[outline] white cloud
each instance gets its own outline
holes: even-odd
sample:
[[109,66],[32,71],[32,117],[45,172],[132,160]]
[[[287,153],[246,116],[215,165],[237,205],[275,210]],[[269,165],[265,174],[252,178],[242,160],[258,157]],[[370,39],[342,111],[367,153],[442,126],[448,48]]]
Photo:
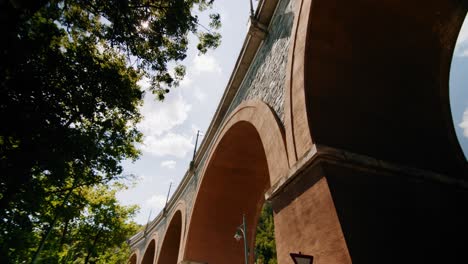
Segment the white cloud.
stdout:
[[163,195],[154,195],[152,196],[144,202],[144,206],[148,208],[155,209],[155,212],[157,212],[164,208],[166,197]]
[[162,137],[150,136],[146,136],[143,141],[142,150],[151,154],[158,156],[162,156],[169,155],[177,157],[182,158],[190,151],[193,150],[194,145],[191,142],[191,138],[186,137],[182,135],[176,134],[171,132]]
[[205,101],[206,97],[207,97],[206,93],[203,92],[199,87],[195,87],[193,90],[193,94],[196,99],[201,102]]
[[139,180],[140,178],[141,182],[146,183],[152,183],[154,181],[154,177],[149,176],[145,175],[141,175],[140,177],[139,175]]
[[180,94],[171,100],[169,99],[163,102],[155,102],[152,96],[146,97],[142,111],[144,118],[140,124],[138,124],[138,128],[142,131],[145,136],[159,136],[175,127],[184,123],[188,116],[189,111],[193,108],[189,105]]
[[161,167],[172,169],[175,168],[176,162],[177,161],[171,160],[164,160],[166,161],[162,161],[160,165],[161,165]]
[[468,46],[467,44],[465,48],[462,52],[461,50],[461,56],[464,57],[468,57]]
[[195,56],[193,60],[193,70],[194,74],[198,75],[201,73],[221,73],[221,68],[217,61],[215,57],[208,55],[204,54],[204,55]]
[[468,138],[468,108],[466,108],[463,114],[462,121],[459,125],[463,130],[463,135]]
[[182,87],[186,87],[190,86],[193,82],[193,80],[187,75],[185,75],[183,80],[181,81],[180,81],[179,85]]

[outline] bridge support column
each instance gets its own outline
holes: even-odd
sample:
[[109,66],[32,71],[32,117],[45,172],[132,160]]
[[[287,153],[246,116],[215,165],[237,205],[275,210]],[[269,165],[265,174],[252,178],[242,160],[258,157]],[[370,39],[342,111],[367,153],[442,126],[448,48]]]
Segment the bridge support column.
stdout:
[[282,179],[270,189],[266,196],[272,203],[275,214],[275,231],[279,263],[290,263],[289,253],[300,252],[314,256],[314,264],[337,263],[426,263],[455,263],[467,262],[468,258],[463,248],[468,234],[468,216],[465,212],[468,207],[468,184],[436,173],[396,165],[368,157],[330,148],[315,146],[287,177]]
[[280,180],[281,183],[274,185],[266,196],[272,203],[274,214],[276,245],[277,249],[278,263],[282,264],[291,263],[290,253],[296,253],[300,252],[314,256],[314,264],[321,263],[343,263],[350,264],[351,260],[348,251],[340,223],[328,185],[325,172],[322,164],[317,163],[312,165],[304,164],[300,164],[294,168],[295,172],[288,176],[288,178]]

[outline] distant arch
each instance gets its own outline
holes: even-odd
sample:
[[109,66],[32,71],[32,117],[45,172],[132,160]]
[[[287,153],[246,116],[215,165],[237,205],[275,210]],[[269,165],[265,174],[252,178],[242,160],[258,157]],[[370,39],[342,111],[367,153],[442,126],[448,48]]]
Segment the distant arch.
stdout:
[[153,264],[154,262],[155,255],[156,249],[156,239],[151,239],[150,243],[147,246],[145,250],[141,264]]
[[154,256],[156,252],[156,241],[155,239],[151,239],[151,240],[146,247],[145,252],[145,253],[141,262],[141,264],[153,264],[154,260]]
[[169,219],[170,219],[169,223],[162,241],[161,249],[156,263],[161,264],[177,264],[179,259],[180,247],[183,236],[183,224],[185,221],[183,219],[185,215],[185,205],[180,204],[173,213]]
[[137,264],[138,262],[138,260],[139,250],[136,250],[136,251],[132,253],[130,258],[129,259],[127,263],[130,264]]
[[137,264],[137,258],[136,254],[133,254],[130,258],[129,262],[127,263],[132,264]]
[[[253,249],[255,229],[264,199],[265,192],[289,170],[289,166],[284,139],[284,132],[275,115],[267,105],[260,101],[243,102],[231,114],[223,125],[204,166],[188,229],[183,260],[207,263],[241,263],[243,259],[243,251],[242,242],[237,242],[233,237],[237,227],[242,223],[242,214],[246,216],[249,247]],[[253,261],[252,253],[249,261]]]
[[[172,219],[177,211],[180,211],[181,217],[181,222],[182,220],[181,227],[181,232],[182,240],[183,240],[185,236],[186,232],[187,211],[187,206],[185,201],[183,200],[179,200],[181,201],[178,201],[177,205],[172,208],[174,208],[169,218],[170,219]],[[181,242],[182,243],[184,241],[181,241]]]

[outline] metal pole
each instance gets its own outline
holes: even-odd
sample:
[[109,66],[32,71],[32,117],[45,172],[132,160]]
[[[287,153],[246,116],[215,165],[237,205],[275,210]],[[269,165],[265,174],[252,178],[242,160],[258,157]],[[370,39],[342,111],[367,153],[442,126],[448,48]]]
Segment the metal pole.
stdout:
[[167,196],[165,205],[163,211],[163,215],[167,214],[166,213],[167,205],[169,197],[172,184],[172,182],[170,182],[170,184]]
[[198,140],[199,134],[200,131],[198,130],[197,132],[195,146],[194,150],[193,155],[192,161],[194,161],[197,147]]
[[150,209],[150,211],[147,223],[144,230],[144,235],[146,238],[147,233],[147,229],[149,225],[151,217],[152,209]]
[[253,18],[254,17],[254,13],[252,0],[250,0],[250,17]]
[[245,214],[243,214],[243,225],[242,225],[244,240],[244,246],[245,260],[245,264],[248,264],[248,255],[247,238],[247,234],[246,227]]

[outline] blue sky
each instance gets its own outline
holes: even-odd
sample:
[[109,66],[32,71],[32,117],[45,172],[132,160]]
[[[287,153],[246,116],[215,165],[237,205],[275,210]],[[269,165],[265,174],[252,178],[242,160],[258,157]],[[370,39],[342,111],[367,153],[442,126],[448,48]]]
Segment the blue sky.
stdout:
[[[213,10],[220,13],[223,25],[221,29],[222,43],[219,48],[199,57],[195,47],[196,39],[192,37],[188,56],[183,63],[187,68],[187,73],[179,88],[172,89],[164,102],[155,102],[152,96],[147,96],[142,110],[144,118],[139,127],[145,135],[141,158],[134,163],[123,162],[125,173],[136,175],[139,180],[133,187],[119,193],[117,198],[124,204],[138,204],[141,209],[135,220],[141,224],[145,224],[148,220],[151,211],[151,219],[155,217],[164,206],[169,186],[172,181],[171,195],[174,192],[188,168],[193,152],[197,130],[206,131],[226,86],[242,46],[247,30],[249,11],[249,0],[238,1],[217,0]],[[452,112],[455,127],[459,141],[467,154],[468,146],[468,22],[460,34],[452,65],[450,84],[450,92]],[[206,17],[201,19],[202,24],[208,24]],[[140,85],[147,88],[147,83],[143,80]]]
[[450,76],[450,101],[452,112],[452,116],[458,140],[464,152],[466,159],[468,156],[468,19],[466,19],[458,37],[457,43],[452,62]]
[[[146,224],[151,210],[151,218],[155,217],[164,206],[170,182],[174,183],[170,192],[173,193],[187,170],[193,154],[197,129],[204,133],[207,129],[226,86],[238,56],[247,33],[248,18],[250,9],[248,0],[238,1],[216,0],[213,11],[221,14],[222,26],[221,30],[222,38],[222,43],[220,47],[204,55],[198,56],[198,52],[195,47],[196,39],[192,35],[187,57],[183,63],[187,69],[187,74],[179,87],[171,90],[164,102],[155,102],[152,96],[146,96],[142,111],[144,118],[139,127],[144,134],[144,145],[140,146],[142,153],[141,158],[134,163],[124,162],[124,173],[136,175],[139,179],[135,186],[118,194],[119,200],[124,204],[138,204],[141,209],[135,220],[141,224]],[[201,24],[208,24],[205,12],[201,18]],[[148,84],[142,80],[141,85],[146,88]],[[199,143],[204,138],[200,137]]]

